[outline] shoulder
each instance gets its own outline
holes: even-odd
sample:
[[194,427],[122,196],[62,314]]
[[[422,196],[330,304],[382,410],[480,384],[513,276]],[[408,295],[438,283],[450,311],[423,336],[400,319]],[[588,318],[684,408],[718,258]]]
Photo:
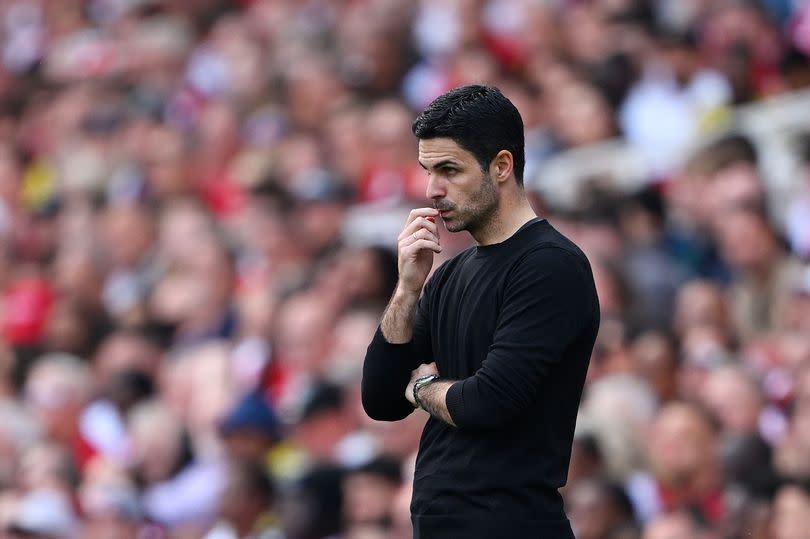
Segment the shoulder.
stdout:
[[584,271],[584,275],[591,275],[590,264],[587,257],[575,243],[558,231],[545,220],[542,227],[538,227],[537,231],[526,245],[523,254],[519,260],[519,265],[530,268],[542,273],[555,272],[571,272],[580,273]]
[[592,273],[587,258],[578,250],[551,243],[553,244],[540,244],[526,250],[511,268],[507,275],[507,280],[512,280],[519,277],[528,278],[532,280],[553,283],[557,286],[561,286],[567,283],[580,287],[593,281]]

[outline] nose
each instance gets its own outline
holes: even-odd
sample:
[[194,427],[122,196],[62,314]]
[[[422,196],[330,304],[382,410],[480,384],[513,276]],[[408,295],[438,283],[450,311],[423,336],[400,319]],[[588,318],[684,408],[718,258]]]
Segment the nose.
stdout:
[[436,200],[446,197],[447,192],[445,181],[440,174],[430,174],[428,177],[428,182],[426,192],[427,199]]

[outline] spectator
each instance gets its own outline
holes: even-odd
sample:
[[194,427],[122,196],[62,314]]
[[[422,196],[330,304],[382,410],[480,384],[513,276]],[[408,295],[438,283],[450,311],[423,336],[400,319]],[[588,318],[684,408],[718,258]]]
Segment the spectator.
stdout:
[[587,479],[573,485],[568,492],[566,501],[574,532],[578,539],[599,539],[603,538],[618,539],[630,539],[638,537],[631,502],[621,487],[605,481]]
[[783,251],[772,227],[764,215],[756,211],[741,208],[727,211],[716,227],[720,252],[735,273],[737,280],[730,293],[736,328],[739,334],[749,337],[756,332],[774,328],[778,323],[778,314],[788,294],[798,281],[802,267],[798,261]]
[[365,464],[349,471],[344,478],[343,487],[344,512],[349,533],[356,529],[361,529],[367,526],[377,526],[385,530],[391,526],[393,501],[401,485],[401,476],[399,462],[389,457],[378,457]]
[[672,340],[665,335],[657,332],[651,331],[639,335],[633,342],[631,346],[632,367],[635,374],[640,378],[646,381],[647,385],[654,391],[659,402],[664,403],[674,399],[677,395],[678,387],[678,361]]
[[799,485],[787,484],[778,490],[774,503],[774,512],[771,524],[771,531],[773,539],[792,539],[802,537],[807,532],[808,521],[810,498],[806,489]]
[[650,463],[652,476],[637,476],[631,479],[629,492],[637,512],[644,521],[649,521],[659,515],[678,510],[694,511],[700,520],[710,525],[718,523],[726,514],[721,490],[722,480],[719,466],[715,457],[717,438],[715,428],[709,416],[694,405],[675,402],[664,406],[651,429],[647,457]]
[[248,461],[233,461],[228,468],[226,486],[220,497],[218,514],[219,522],[205,535],[203,539],[276,539],[281,537],[277,524],[277,517],[273,511],[276,500],[275,487],[262,469],[255,463]]
[[763,410],[764,402],[761,392],[755,380],[742,369],[734,366],[724,366],[711,370],[702,388],[702,403],[713,415],[719,423],[721,434],[726,435],[749,435],[758,433],[760,417]]
[[704,532],[689,514],[685,512],[676,512],[663,515],[655,519],[645,530],[643,539],[677,539],[698,538],[702,536]]

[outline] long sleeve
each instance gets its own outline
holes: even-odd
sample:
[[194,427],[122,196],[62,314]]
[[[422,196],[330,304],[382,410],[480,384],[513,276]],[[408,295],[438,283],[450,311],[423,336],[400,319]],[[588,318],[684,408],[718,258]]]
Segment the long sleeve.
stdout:
[[362,403],[365,411],[373,420],[394,421],[404,419],[414,410],[413,405],[405,398],[404,393],[411,377],[411,372],[421,364],[432,362],[432,356],[428,318],[427,300],[424,294],[419,303],[414,326],[413,337],[410,342],[402,344],[394,344],[387,342],[379,327],[367,349],[363,369],[363,374],[361,386]]
[[538,389],[544,378],[555,365],[564,360],[568,349],[590,318],[599,314],[591,306],[592,283],[586,263],[564,249],[544,246],[531,251],[509,276],[492,344],[480,368],[474,375],[451,386],[446,397],[447,409],[458,428],[476,428],[483,429],[501,426],[524,411],[536,401]]

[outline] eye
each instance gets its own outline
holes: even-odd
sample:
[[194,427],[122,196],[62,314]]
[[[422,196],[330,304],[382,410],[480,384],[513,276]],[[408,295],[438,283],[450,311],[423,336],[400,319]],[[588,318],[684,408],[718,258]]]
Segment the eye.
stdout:
[[448,177],[452,177],[458,173],[458,170],[454,168],[446,167],[442,169],[443,174]]

